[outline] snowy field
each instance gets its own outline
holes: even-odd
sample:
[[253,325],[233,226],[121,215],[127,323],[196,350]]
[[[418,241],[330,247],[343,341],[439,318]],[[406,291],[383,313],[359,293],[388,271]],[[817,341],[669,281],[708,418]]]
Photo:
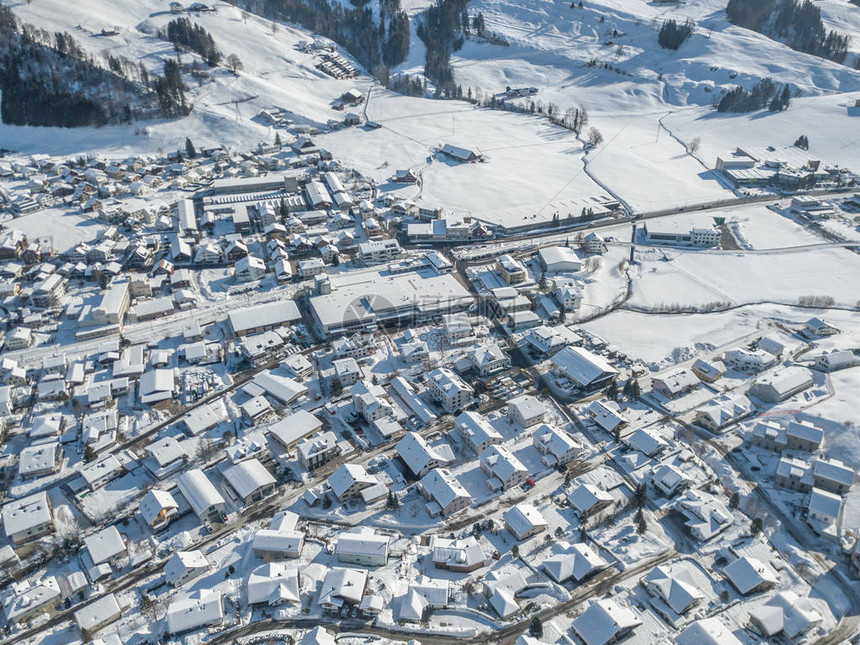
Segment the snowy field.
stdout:
[[809,137],[809,152],[827,162],[850,168],[856,171],[860,168],[860,108],[854,107],[856,99],[860,98],[860,78],[847,88],[852,93],[823,96],[806,96],[793,99],[791,107],[786,111],[778,113],[758,112],[747,114],[719,114],[709,107],[695,108],[679,111],[664,119],[664,124],[676,135],[685,140],[698,136],[702,140],[698,155],[708,167],[714,167],[717,157],[732,152],[739,146],[790,146],[801,134]]
[[692,358],[757,332],[768,333],[764,317],[772,313],[768,308],[746,307],[723,313],[670,315],[649,315],[626,311],[616,311],[602,318],[582,325],[584,329],[619,347],[623,353],[640,358],[654,368],[662,367]]
[[46,236],[52,238],[54,250],[58,253],[63,253],[74,248],[78,243],[94,241],[106,226],[87,214],[77,214],[61,208],[50,208],[6,221],[5,225],[12,229],[20,230],[26,234],[30,240]]
[[656,113],[637,115],[599,112],[591,117],[591,124],[599,128],[606,142],[588,156],[589,171],[600,181],[607,185],[636,212],[661,210],[669,207],[699,204],[733,197],[733,193],[725,186],[720,175],[706,168],[686,151],[682,145],[658,126],[657,119],[663,115]]
[[635,281],[631,304],[648,307],[662,307],[676,304],[701,306],[709,303],[724,302],[735,304],[751,304],[768,302],[790,305],[796,303],[801,296],[832,296],[836,304],[854,306],[857,301],[856,278],[860,273],[860,257],[845,249],[833,248],[777,253],[720,253],[640,248],[637,252],[639,275]]
[[[582,146],[573,133],[550,124],[544,119],[477,108],[460,101],[438,101],[400,96],[374,89],[367,107],[368,118],[382,125],[380,129],[355,128],[318,137],[318,141],[338,157],[387,189],[400,188],[397,184],[385,186],[397,169],[413,168],[421,172],[423,186],[414,188],[414,198],[421,205],[445,207],[446,211],[472,215],[484,220],[511,226],[551,220],[554,212],[560,211],[563,219],[572,210],[564,202],[578,198],[605,195],[605,191],[584,173],[581,160]],[[446,143],[480,150],[489,160],[484,163],[461,164],[433,152]],[[579,214],[581,206],[573,213]]]
[[815,235],[792,218],[777,213],[763,205],[755,204],[726,211],[727,223],[741,246],[752,249],[769,249],[791,247],[822,243],[827,241]]

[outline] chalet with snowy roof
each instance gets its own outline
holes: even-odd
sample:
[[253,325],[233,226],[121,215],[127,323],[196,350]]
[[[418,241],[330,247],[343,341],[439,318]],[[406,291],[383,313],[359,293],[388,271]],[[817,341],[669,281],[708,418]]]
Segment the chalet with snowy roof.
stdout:
[[457,416],[454,421],[458,435],[462,438],[464,445],[476,455],[480,454],[491,445],[502,443],[503,437],[490,423],[484,416],[477,412],[467,411]]
[[335,554],[339,562],[364,566],[384,566],[388,561],[390,537],[386,535],[378,534],[373,528],[365,527],[343,532],[339,536],[335,550]]
[[805,636],[822,623],[823,617],[809,598],[799,596],[791,590],[785,590],[776,594],[766,602],[753,608],[749,612],[749,621],[750,627],[767,639],[786,639],[791,642],[801,642]]
[[138,509],[145,522],[156,532],[167,527],[171,520],[178,514],[179,508],[178,504],[174,498],[168,491],[151,489],[144,497],[141,501]]
[[532,432],[532,444],[543,456],[543,463],[550,467],[568,464],[579,456],[583,449],[582,445],[566,432],[548,424],[542,424]]
[[547,411],[545,404],[535,396],[524,394],[507,401],[507,410],[509,418],[516,423],[522,428],[529,428],[543,422]]
[[587,609],[573,621],[572,626],[574,631],[586,645],[605,645],[619,640],[634,631],[643,622],[633,610],[610,599],[592,600]]
[[300,577],[298,567],[292,566],[277,562],[272,562],[258,567],[251,572],[247,581],[247,600],[249,605],[265,604],[271,607],[277,607],[289,604],[295,604],[301,602],[300,587]]
[[2,507],[3,528],[6,536],[16,547],[54,532],[55,528],[52,508],[46,492],[42,491],[19,499],[8,502]]
[[473,536],[460,539],[452,539],[444,538],[434,535],[430,539],[431,558],[435,567],[461,573],[467,573],[475,570],[487,564],[488,558],[478,542]]
[[173,587],[180,587],[191,580],[203,575],[209,571],[209,563],[205,555],[199,550],[193,550],[191,551],[175,551],[164,565],[164,577],[166,582]]
[[581,543],[571,545],[561,544],[566,547],[563,552],[552,555],[544,559],[540,566],[555,582],[562,584],[572,579],[577,582],[581,582],[591,576],[607,567],[608,563],[588,546]]
[[555,373],[566,378],[576,387],[588,391],[592,391],[604,387],[616,379],[618,371],[603,358],[583,348],[568,346],[554,355],[551,360],[553,364]]
[[414,477],[421,478],[433,469],[443,467],[453,462],[455,458],[453,452],[448,444],[441,444],[437,446],[430,446],[424,437],[417,433],[409,432],[399,441],[395,448],[398,455],[406,465]]
[[349,568],[333,568],[328,570],[320,586],[319,604],[324,611],[339,612],[344,605],[357,605],[361,603],[367,583],[368,572],[364,570]]
[[778,584],[779,580],[778,576],[771,566],[753,557],[744,555],[726,566],[723,570],[723,575],[741,595],[746,596],[773,588]]
[[522,541],[530,538],[546,530],[548,526],[548,523],[538,509],[530,504],[520,503],[507,510],[503,515],[506,527],[517,540]]
[[476,148],[468,149],[452,145],[453,144],[445,144],[440,151],[442,154],[458,162],[465,163],[473,163],[485,160],[480,151]]
[[614,499],[610,493],[590,483],[582,483],[575,487],[572,492],[568,495],[568,500],[572,508],[581,517],[586,517],[596,514],[613,503]]
[[436,468],[427,473],[419,482],[418,488],[427,501],[426,508],[430,517],[449,516],[470,506],[472,497],[449,470],[441,468]]
[[693,537],[702,542],[707,542],[728,528],[734,521],[734,516],[728,508],[719,498],[699,490],[688,490],[674,502],[673,509],[681,513],[686,520],[684,525]]
[[515,455],[507,448],[501,445],[491,445],[480,453],[479,458],[481,471],[488,476],[488,486],[493,490],[509,490],[525,482],[529,475],[529,471]]
[[675,398],[689,392],[699,386],[700,381],[690,369],[684,368],[678,368],[659,375],[652,378],[652,388],[658,392],[669,398]]

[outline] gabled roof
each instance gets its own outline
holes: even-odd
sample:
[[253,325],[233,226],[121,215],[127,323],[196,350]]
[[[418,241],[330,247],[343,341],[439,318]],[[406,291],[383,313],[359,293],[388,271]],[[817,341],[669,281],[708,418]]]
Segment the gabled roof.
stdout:
[[782,633],[790,639],[795,639],[822,621],[822,616],[815,608],[809,598],[802,598],[792,591],[782,591],[774,596],[764,604],[749,611],[750,618],[754,620],[767,637],[773,637]]
[[760,585],[765,584],[773,585],[778,583],[778,576],[769,565],[749,556],[743,556],[726,566],[723,571],[726,576],[732,584],[742,595],[746,595],[757,589]]
[[577,581],[582,580],[592,573],[607,566],[606,562],[588,546],[584,544],[573,544],[568,551],[546,558],[541,565],[550,577],[558,583],[562,583],[571,578]]
[[686,569],[682,568],[676,571],[672,571],[667,567],[657,566],[641,580],[643,586],[659,597],[677,614],[683,614],[693,605],[705,597],[697,587],[695,581]]
[[603,645],[617,638],[620,632],[634,628],[643,623],[629,607],[620,605],[610,598],[592,602],[586,610],[573,621],[573,629],[587,645]]
[[586,483],[578,486],[567,497],[573,508],[581,513],[587,512],[596,505],[602,502],[611,502],[613,499],[609,493],[591,484]]
[[743,642],[735,636],[730,628],[725,625],[716,617],[711,617],[698,620],[681,632],[675,639],[676,645],[743,645]]

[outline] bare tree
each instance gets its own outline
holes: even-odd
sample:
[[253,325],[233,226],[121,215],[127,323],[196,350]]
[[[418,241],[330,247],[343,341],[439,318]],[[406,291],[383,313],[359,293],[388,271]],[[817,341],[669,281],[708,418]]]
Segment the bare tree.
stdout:
[[690,141],[688,145],[688,149],[690,154],[694,154],[698,151],[700,147],[701,141],[700,137],[695,137]]
[[242,19],[245,25],[247,25],[247,21],[249,17],[249,13],[247,11],[243,10],[241,14]]
[[271,27],[271,31],[273,36],[277,34],[279,27],[278,23],[274,22],[272,22]]
[[588,130],[587,142],[590,146],[595,147],[599,146],[604,140],[603,136],[597,128],[593,127]]
[[233,76],[238,76],[238,72],[244,68],[243,64],[237,55],[234,53],[228,56],[226,60],[226,65],[229,71],[235,75]]

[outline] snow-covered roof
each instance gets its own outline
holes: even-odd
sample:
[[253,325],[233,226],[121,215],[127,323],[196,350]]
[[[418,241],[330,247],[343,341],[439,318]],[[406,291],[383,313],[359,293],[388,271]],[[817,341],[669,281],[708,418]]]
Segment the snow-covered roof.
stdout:
[[305,410],[298,410],[292,414],[283,418],[269,426],[268,430],[280,443],[286,447],[291,447],[305,437],[317,432],[322,426],[321,421],[313,414]]
[[855,477],[855,471],[844,463],[836,459],[819,458],[814,462],[813,469],[813,474],[816,479],[821,478],[849,487],[853,485]]
[[540,527],[544,528],[549,524],[537,508],[530,504],[524,503],[519,503],[505,512],[503,516],[507,526],[517,539],[523,539],[520,537],[527,534],[532,530]]
[[390,538],[386,535],[377,534],[371,527],[352,531],[344,532],[339,535],[335,549],[335,553],[338,557],[343,556],[378,556],[387,560]]
[[19,451],[19,474],[23,477],[36,475],[53,468],[57,462],[60,445],[58,441],[41,444],[28,446]]
[[421,479],[420,484],[427,497],[435,501],[443,510],[456,499],[462,497],[471,499],[471,495],[467,491],[451,472],[446,469],[436,468],[429,472]]
[[778,577],[776,573],[769,565],[749,556],[743,556],[726,566],[723,570],[724,574],[736,589],[744,596],[758,589],[763,585],[774,585],[778,583]]
[[152,456],[161,468],[163,468],[179,460],[188,458],[188,455],[179,443],[174,437],[165,437],[150,444],[146,447],[146,451]]
[[613,501],[612,495],[592,484],[588,483],[583,483],[578,486],[572,491],[568,497],[569,502],[574,509],[581,513],[586,513],[598,504]]
[[470,440],[475,446],[482,446],[488,442],[495,442],[500,443],[504,437],[494,428],[484,416],[476,412],[468,411],[460,414],[455,420],[455,424],[460,435]]
[[582,387],[586,387],[605,376],[617,374],[617,370],[603,358],[583,348],[568,346],[554,355],[551,360],[554,365],[565,373],[569,379]]
[[274,374],[269,371],[265,371],[258,374],[253,378],[252,383],[263,390],[269,395],[286,405],[292,402],[299,397],[307,393],[307,387],[290,378]]
[[177,485],[180,491],[189,503],[198,517],[205,516],[213,506],[222,506],[226,504],[224,499],[201,469],[191,469],[181,474],[177,479]]
[[36,579],[30,579],[11,583],[2,593],[2,602],[6,620],[10,623],[14,623],[30,615],[35,608],[59,603],[61,592],[56,576],[43,576]]
[[253,458],[241,462],[225,470],[224,477],[242,499],[246,499],[259,490],[267,487],[276,485],[276,480],[257,458]]
[[462,539],[450,539],[432,536],[430,542],[431,556],[434,563],[439,566],[467,569],[486,562],[487,557],[477,540],[472,536]]
[[278,562],[272,562],[261,566],[253,570],[249,576],[247,583],[248,604],[267,603],[271,605],[278,605],[288,602],[296,603],[300,602],[299,584],[299,571],[297,567]]
[[554,555],[544,559],[541,565],[550,577],[558,583],[562,583],[570,578],[580,581],[594,572],[607,566],[606,562],[586,544],[573,544],[566,552]]
[[247,307],[233,311],[228,316],[229,323],[234,334],[241,334],[252,329],[282,325],[294,322],[302,318],[295,301],[284,299],[275,302]]
[[675,637],[675,645],[744,645],[742,641],[735,636],[730,628],[723,623],[716,616],[697,620]]
[[126,551],[126,545],[116,526],[110,526],[98,532],[84,538],[84,543],[94,564],[99,565],[125,553]]
[[155,402],[167,399],[173,396],[175,386],[174,373],[172,369],[159,368],[144,373],[140,378],[139,384],[141,401],[145,403]]
[[657,566],[648,573],[641,581],[642,585],[659,598],[673,611],[677,614],[683,614],[692,606],[704,598],[702,592],[698,589],[695,581],[689,571],[684,567],[676,567],[674,571],[667,567]]
[[624,440],[632,449],[637,450],[648,456],[653,456],[667,447],[667,442],[652,430],[647,428],[639,428]]
[[7,503],[2,507],[2,516],[5,533],[8,538],[14,535],[24,533],[30,529],[52,522],[53,518],[46,492],[42,491]]
[[367,487],[377,483],[378,480],[373,476],[367,473],[366,469],[361,464],[343,464],[334,471],[327,480],[334,494],[340,499],[343,494],[354,485],[357,484],[361,487]]
[[572,450],[579,450],[583,447],[572,437],[568,433],[548,424],[542,424],[533,431],[533,442],[539,449],[542,453],[552,455],[558,458]]
[[493,476],[499,479],[502,483],[506,483],[515,473],[528,473],[528,471],[522,463],[507,447],[500,445],[490,445],[480,454],[480,460],[482,467],[490,471]]
[[792,591],[788,590],[776,594],[764,604],[749,610],[750,618],[764,633],[768,637],[774,637],[782,633],[790,639],[794,639],[803,634],[822,621],[822,616],[815,608],[808,598],[802,598]]
[[121,609],[114,593],[110,593],[86,605],[74,613],[74,617],[80,629],[85,632],[102,627],[120,617],[121,613]]
[[586,610],[574,620],[572,626],[579,637],[588,645],[604,645],[618,638],[620,634],[643,623],[630,608],[620,605],[611,599],[600,599],[592,602]]
[[163,568],[165,580],[172,585],[186,570],[190,569],[197,570],[197,569],[204,570],[208,569],[209,563],[205,555],[199,550],[193,550],[189,551],[177,551],[168,559]]
[[333,568],[328,571],[320,587],[320,593],[319,604],[324,605],[330,605],[341,606],[344,601],[357,605],[361,601],[367,580],[367,571],[350,568]]
[[807,507],[810,513],[835,519],[839,517],[840,512],[842,505],[842,499],[840,496],[818,488],[813,488],[808,498]]
[[541,416],[546,413],[546,406],[542,401],[533,395],[524,394],[507,401],[508,411],[515,409],[523,419],[530,419]]
[[224,420],[225,416],[223,412],[223,407],[216,406],[206,403],[188,413],[182,420],[191,435],[197,435],[213,427]]
[[201,589],[185,596],[176,597],[170,604],[167,610],[166,615],[168,630],[171,635],[181,634],[212,623],[221,622],[223,618],[223,604],[220,590]]

